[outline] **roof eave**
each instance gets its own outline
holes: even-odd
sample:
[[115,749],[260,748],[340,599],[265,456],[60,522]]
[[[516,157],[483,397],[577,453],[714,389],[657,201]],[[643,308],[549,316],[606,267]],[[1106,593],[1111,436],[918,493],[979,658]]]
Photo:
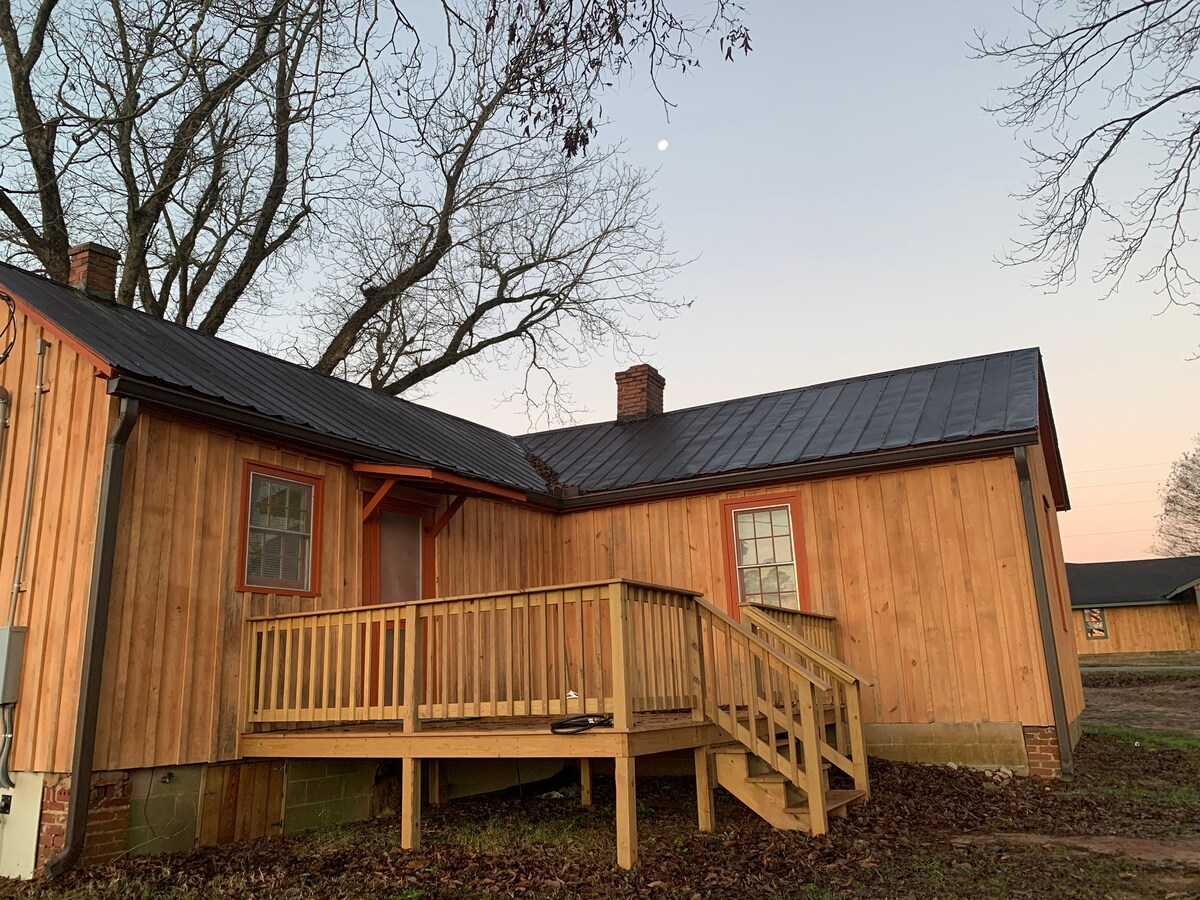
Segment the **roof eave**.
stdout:
[[[286,440],[356,460],[364,460],[383,464],[426,468],[436,464],[429,460],[415,458],[388,451],[380,447],[336,436],[300,425],[285,422],[254,410],[126,374],[120,374],[108,380],[108,394],[115,396],[130,397],[214,422],[241,427],[263,435]],[[558,499],[549,493],[531,492],[521,485],[492,481],[497,487],[519,492],[533,504],[555,506]],[[457,473],[468,477],[477,478],[473,473]],[[445,469],[445,465],[436,465],[440,469]]]
[[705,493],[754,485],[764,485],[831,475],[1003,453],[1017,447],[1037,444],[1038,432],[1035,428],[1022,431],[936,444],[879,451],[865,454],[682,479],[659,484],[646,484],[563,497],[560,505],[564,512],[681,495]]

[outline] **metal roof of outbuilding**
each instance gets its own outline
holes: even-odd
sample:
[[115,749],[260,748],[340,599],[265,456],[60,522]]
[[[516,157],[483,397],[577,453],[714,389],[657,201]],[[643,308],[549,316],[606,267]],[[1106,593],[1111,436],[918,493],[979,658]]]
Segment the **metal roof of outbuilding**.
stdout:
[[1066,563],[1066,570],[1073,608],[1164,603],[1200,583],[1200,556],[1188,556],[1092,563]]
[[1040,356],[1038,349],[1027,349],[904,369],[671,411],[642,420],[584,425],[528,435],[520,439],[524,446],[554,471],[561,482],[589,493],[746,470],[757,470],[907,448],[949,444],[982,437],[1031,432],[1039,426]]

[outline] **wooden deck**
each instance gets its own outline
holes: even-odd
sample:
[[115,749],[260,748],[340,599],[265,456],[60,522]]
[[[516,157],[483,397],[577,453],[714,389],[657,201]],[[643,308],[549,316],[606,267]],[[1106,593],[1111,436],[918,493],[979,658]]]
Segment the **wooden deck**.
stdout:
[[404,732],[402,722],[383,722],[309,728],[295,731],[272,731],[242,736],[242,754],[247,757],[376,758],[458,759],[479,758],[603,758],[632,757],[709,745],[727,739],[724,732],[713,723],[693,721],[689,712],[636,714],[629,731],[600,727],[578,734],[551,734],[550,726],[557,716],[512,717],[421,721],[419,731]]
[[[498,594],[249,619],[246,625],[243,675],[245,709],[239,755],[251,758],[390,758],[402,760],[401,846],[412,849],[420,842],[421,762],[444,759],[574,758],[581,762],[584,796],[590,795],[590,759],[612,758],[616,772],[618,863],[627,869],[636,864],[635,759],[643,755],[691,749],[694,753],[700,828],[712,830],[712,789],[717,779],[774,825],[825,833],[829,816],[868,796],[868,783],[860,714],[860,677],[835,658],[836,623],[829,618],[743,610],[743,625],[691,592],[620,580]],[[574,734],[553,734],[551,722],[575,714],[610,717],[612,725]],[[832,765],[854,779],[854,792],[830,792],[825,770]]]

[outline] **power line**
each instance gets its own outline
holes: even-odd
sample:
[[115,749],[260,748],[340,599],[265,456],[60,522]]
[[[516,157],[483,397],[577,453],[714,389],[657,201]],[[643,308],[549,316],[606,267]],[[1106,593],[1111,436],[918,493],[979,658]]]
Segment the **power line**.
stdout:
[[1063,537],[1075,538],[1076,537],[1125,534],[1132,533],[1150,533],[1156,530],[1152,528],[1145,529],[1135,529],[1119,531],[1097,532],[1073,534],[1064,534]]
[[1089,485],[1076,485],[1071,487],[1072,491],[1083,489],[1134,485],[1157,484],[1161,484],[1163,479],[1140,481],[1129,482],[1105,483]]
[[1090,504],[1079,506],[1073,506],[1072,510],[1102,507],[1118,505],[1156,504],[1160,501],[1156,499],[1146,500],[1122,501],[1106,503]]
[[1071,475],[1110,471],[1125,470],[1130,469],[1170,465],[1170,462],[1155,463],[1131,465],[1091,469],[1087,470],[1075,470],[1065,473]]

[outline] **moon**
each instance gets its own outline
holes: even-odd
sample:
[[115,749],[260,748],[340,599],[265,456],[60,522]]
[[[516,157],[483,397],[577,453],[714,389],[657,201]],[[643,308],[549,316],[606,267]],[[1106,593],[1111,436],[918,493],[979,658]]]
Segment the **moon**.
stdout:
[[669,145],[668,140],[664,139],[660,139],[657,143],[657,148],[660,152],[668,149]]

